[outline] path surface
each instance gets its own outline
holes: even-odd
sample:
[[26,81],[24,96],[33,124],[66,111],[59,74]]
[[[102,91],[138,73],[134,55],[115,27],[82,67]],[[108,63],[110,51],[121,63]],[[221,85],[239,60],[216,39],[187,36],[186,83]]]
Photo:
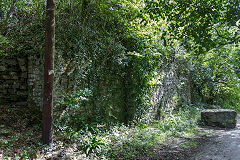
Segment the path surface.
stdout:
[[238,114],[238,121],[237,126],[235,129],[227,130],[214,130],[214,135],[208,139],[207,140],[203,145],[199,147],[199,149],[195,155],[189,158],[189,160],[240,160],[240,119]]

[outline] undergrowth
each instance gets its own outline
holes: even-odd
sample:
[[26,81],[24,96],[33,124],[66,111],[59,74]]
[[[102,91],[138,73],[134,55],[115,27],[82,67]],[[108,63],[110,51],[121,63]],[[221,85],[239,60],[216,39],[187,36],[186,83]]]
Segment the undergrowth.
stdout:
[[150,157],[154,155],[154,149],[160,145],[164,145],[165,141],[173,137],[188,137],[198,132],[198,128],[197,125],[200,117],[200,109],[193,107],[189,107],[184,109],[180,109],[173,114],[168,116],[161,120],[155,121],[150,124],[137,123],[137,122],[130,124],[132,125],[117,124],[111,125],[105,124],[101,124],[86,125],[85,129],[77,131],[71,130],[68,128],[59,127],[57,132],[58,136],[67,138],[70,143],[78,144],[76,148],[84,154],[91,159],[128,159],[146,157]]
[[[132,159],[144,157],[150,157],[156,154],[154,150],[160,146],[165,144],[166,141],[174,137],[188,137],[198,132],[198,128],[197,126],[200,114],[200,110],[195,107],[185,107],[184,109],[180,109],[171,115],[167,116],[163,119],[155,121],[148,125],[140,122],[135,122],[129,125],[119,124],[89,124],[79,130],[72,129],[66,126],[62,126],[59,124],[55,124],[54,140],[53,147],[47,148],[40,144],[37,144],[34,140],[29,141],[27,140],[32,138],[30,131],[35,132],[35,134],[41,135],[41,132],[37,133],[38,128],[26,132],[26,135],[22,134],[17,135],[17,139],[24,139],[18,136],[23,136],[26,141],[22,141],[22,145],[18,147],[13,147],[17,141],[14,137],[6,139],[0,139],[1,146],[6,149],[4,150],[0,149],[0,159],[9,159],[10,157],[16,159],[39,159],[44,158],[46,159],[50,157],[59,157],[61,153],[63,159],[79,159],[79,157],[86,159]],[[11,151],[6,151],[7,146]],[[10,152],[16,152],[11,154]]]

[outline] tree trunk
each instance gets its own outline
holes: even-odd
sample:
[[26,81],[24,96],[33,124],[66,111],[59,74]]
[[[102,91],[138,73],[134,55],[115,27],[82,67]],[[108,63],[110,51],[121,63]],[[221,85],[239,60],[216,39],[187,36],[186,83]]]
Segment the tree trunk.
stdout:
[[54,0],[47,0],[47,4],[46,11],[47,9],[46,16],[46,36],[45,45],[44,66],[44,85],[43,106],[43,116],[42,114],[43,119],[42,126],[43,124],[42,133],[42,138],[43,144],[51,145],[52,143],[52,139],[53,129],[52,125],[53,115],[53,90],[54,70],[54,58],[55,38],[55,5]]

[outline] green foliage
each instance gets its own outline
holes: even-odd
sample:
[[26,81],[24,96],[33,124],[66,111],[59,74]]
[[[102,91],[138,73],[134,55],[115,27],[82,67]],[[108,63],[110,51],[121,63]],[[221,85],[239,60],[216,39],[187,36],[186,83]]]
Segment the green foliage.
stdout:
[[[224,26],[225,23],[236,26],[239,16],[239,4],[238,0],[234,0],[230,4],[228,0],[221,1],[215,0],[201,0],[203,1],[194,0],[188,1],[190,0],[157,0],[159,1],[151,0],[147,0],[145,8],[143,9],[144,13],[149,14],[149,19],[144,18],[147,17],[142,15],[143,21],[156,20],[158,21],[165,20],[167,24],[167,29],[162,36],[163,39],[165,39],[166,32],[170,34],[169,41],[170,46],[173,40],[179,40],[183,46],[194,51],[198,54],[202,54],[204,52],[209,50],[217,45],[212,38],[212,31],[215,26],[213,25],[218,24]],[[235,37],[234,42],[238,42],[239,38]],[[195,44],[191,48],[191,42]],[[235,12],[234,18],[230,16],[234,14]]]
[[102,141],[102,137],[100,137],[97,135],[90,135],[92,134],[88,135],[87,140],[82,142],[84,143],[78,148],[81,149],[82,149],[86,155],[87,157],[91,155],[92,154],[96,155],[99,154],[101,147],[105,145],[106,144]]
[[87,124],[93,121],[90,108],[87,108],[87,103],[88,103],[91,96],[92,96],[92,92],[88,89],[86,88],[85,90],[81,90],[75,91],[72,93],[68,95],[64,95],[61,102],[60,101],[59,105],[55,111],[57,113],[58,117],[57,119],[56,117],[56,122],[62,126],[67,126],[73,129],[78,130],[85,126]]
[[[91,158],[130,159],[153,154],[153,148],[172,136],[190,135],[197,132],[197,127],[199,116],[198,106],[194,105],[190,107],[180,102],[185,98],[183,94],[173,95],[174,107],[174,113],[162,116],[161,121],[145,120],[151,109],[151,102],[154,85],[160,84],[166,68],[175,63],[179,63],[175,68],[178,76],[190,73],[187,80],[174,84],[180,91],[184,92],[185,82],[190,80],[191,103],[200,104],[214,104],[229,108],[240,109],[240,97],[239,80],[240,76],[239,59],[239,5],[237,1],[198,0],[148,0],[144,1],[140,0],[133,1],[125,0],[98,1],[92,0],[56,0],[56,50],[55,63],[56,68],[55,91],[54,124],[57,131],[56,135],[64,139],[64,143],[76,143],[81,151]],[[45,0],[31,0],[17,1],[14,5],[13,0],[1,0],[0,23],[1,27],[0,42],[0,56],[22,56],[28,54],[43,54],[44,38]],[[1,145],[6,148],[11,148],[16,137],[9,141],[0,141]],[[22,157],[29,157],[30,147],[15,156]],[[39,122],[39,113],[32,117],[29,125]],[[196,146],[190,142],[185,146]],[[12,4],[14,11],[8,10]],[[160,110],[167,107],[159,105]],[[117,121],[125,125],[116,125]],[[133,122],[131,127],[126,125]],[[28,114],[34,111],[29,110]]]
[[0,57],[2,57],[8,55],[9,52],[12,47],[12,45],[10,41],[9,42],[8,38],[2,35],[0,35]]
[[233,53],[233,61],[232,59],[233,63],[234,71],[238,77],[239,79],[240,77],[240,65],[239,67],[240,61],[240,49],[236,49]]
[[112,158],[131,158],[129,159],[140,157],[149,156],[153,154],[153,149],[157,146],[162,143],[169,138],[173,136],[189,136],[192,134],[197,132],[197,125],[200,111],[193,107],[194,108],[188,107],[190,108],[183,109],[177,112],[170,118],[164,119],[166,120],[157,121],[151,125],[144,125],[144,128],[142,122],[135,127],[131,127],[129,128],[125,126],[114,127],[107,133],[106,140],[106,146],[105,146],[108,150],[106,154]]
[[238,75],[238,71],[236,65],[237,60],[236,55],[238,52],[238,47],[232,45],[228,45],[218,49],[212,50],[205,56],[197,62],[192,72],[192,76],[193,84],[196,86],[191,88],[194,93],[193,101],[200,101],[204,103],[213,105],[218,105],[224,108],[229,108],[239,110],[239,86],[240,80]]
[[164,119],[160,121],[156,124],[158,128],[159,128],[163,131],[166,132],[170,131],[174,136],[178,136],[182,134],[182,133],[186,133],[187,135],[188,131],[190,133],[197,131],[194,129],[196,129],[195,125],[197,124],[200,118],[200,110],[195,106],[187,107],[185,106],[184,108],[180,108],[175,114],[165,117]]
[[[71,109],[75,117],[86,117],[78,112],[83,110],[90,115],[89,121],[106,122],[123,122],[128,123],[128,121],[142,114],[147,107],[147,97],[149,93],[149,86],[148,82],[151,78],[152,73],[158,63],[159,58],[152,56],[152,52],[143,46],[147,39],[138,34],[138,29],[135,22],[137,14],[142,5],[136,2],[126,1],[97,1],[81,1],[77,2],[69,1],[59,1],[57,4],[57,13],[56,20],[58,24],[56,28],[56,49],[58,53],[56,60],[57,75],[56,86],[56,91],[58,95],[64,93],[71,94],[72,90],[84,90],[85,87],[92,91],[92,95],[87,103],[80,104],[78,109]],[[79,118],[77,122],[82,122],[84,118]],[[59,101],[61,101],[61,97],[58,97]]]
[[[2,35],[7,37],[9,45],[11,43],[11,50],[7,49],[10,47],[5,48],[4,46],[5,55],[11,56],[18,55],[22,56],[28,54],[39,54],[43,52],[44,34],[44,27],[43,23],[45,6],[44,1],[27,0],[21,1],[16,1],[14,4],[14,1],[7,1],[3,0],[2,3],[3,8],[1,10],[3,14],[0,20],[1,27],[0,29]],[[8,6],[13,6],[11,10]],[[6,18],[9,16],[9,19]]]
[[183,146],[184,148],[193,147],[197,147],[197,142],[193,141],[190,141],[186,142]]
[[[174,113],[171,117],[167,117],[163,120],[156,121],[151,124],[147,124],[142,122],[135,121],[132,125],[128,126],[122,124],[118,124],[110,125],[104,124],[88,125],[83,129],[76,131],[60,127],[56,130],[55,135],[58,139],[63,141],[65,145],[71,144],[72,143],[77,144],[78,153],[81,154],[81,153],[86,154],[89,159],[134,159],[145,156],[150,157],[154,155],[154,150],[170,138],[178,136],[185,137],[190,137],[194,134],[198,133],[197,125],[200,117],[200,110],[195,106],[185,106],[184,108],[180,108],[174,111]],[[190,141],[188,146],[192,146],[191,145]]]

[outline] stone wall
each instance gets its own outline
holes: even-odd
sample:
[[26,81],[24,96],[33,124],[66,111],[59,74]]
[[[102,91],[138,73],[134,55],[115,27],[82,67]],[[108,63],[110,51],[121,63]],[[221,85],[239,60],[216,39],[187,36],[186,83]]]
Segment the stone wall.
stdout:
[[0,60],[0,84],[1,82],[0,89],[0,103],[6,103],[23,102],[27,101],[28,96],[27,77],[28,79],[27,70],[27,59],[25,58],[6,58],[8,59],[4,59]]
[[[0,103],[28,104],[30,106],[35,106],[40,108],[42,106],[43,86],[43,61],[41,56],[37,55],[30,55],[25,57],[19,58],[8,58],[0,59]],[[187,63],[183,61],[177,60],[167,62],[167,63],[163,65],[162,70],[159,71],[159,75],[157,80],[159,82],[153,86],[152,104],[152,108],[149,115],[153,116],[157,119],[161,118],[162,112],[171,113],[174,108],[182,105],[191,103],[189,75]],[[108,84],[107,84],[101,86],[111,86],[113,85]],[[108,94],[104,92],[103,94]],[[115,103],[111,105],[114,106]],[[116,111],[118,109],[113,109]]]
[[190,83],[190,74],[188,70],[188,63],[182,60],[174,60],[169,62],[168,62],[163,66],[161,71],[159,73],[158,79],[156,79],[157,83],[156,84],[152,86],[153,93],[151,101],[152,105],[152,108],[150,112],[150,116],[153,116],[153,118],[158,119],[167,114],[171,114],[173,110],[177,107],[178,107],[191,104]]
[[18,105],[22,104],[23,105],[33,105],[39,107],[41,106],[42,100],[42,77],[43,79],[42,72],[42,58],[38,56],[31,56],[33,55],[19,58],[13,57],[15,58],[4,58],[0,59],[0,84],[1,82],[0,89],[0,104],[9,104],[13,103]]
[[39,107],[43,106],[42,105],[43,87],[43,59],[40,55],[31,55],[29,56],[28,57],[28,104],[31,105]]

